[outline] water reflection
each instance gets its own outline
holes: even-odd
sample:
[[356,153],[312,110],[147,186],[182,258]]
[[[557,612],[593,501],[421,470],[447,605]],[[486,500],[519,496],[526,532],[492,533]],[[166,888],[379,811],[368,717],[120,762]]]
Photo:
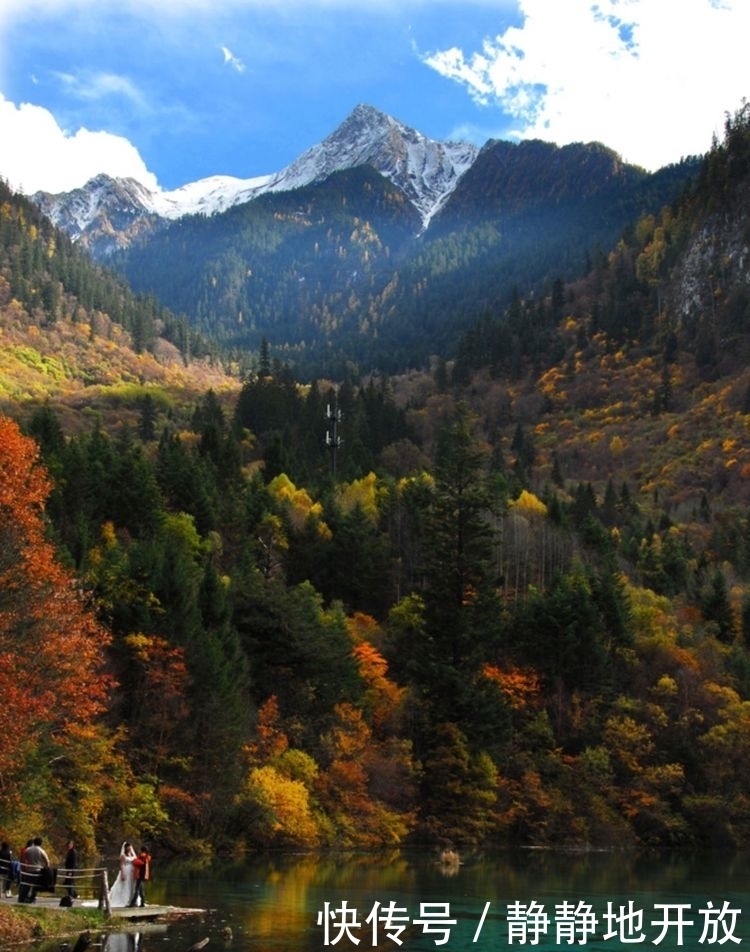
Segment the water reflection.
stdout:
[[[198,942],[209,941],[207,952],[324,952],[324,931],[317,918],[324,909],[336,910],[344,903],[359,916],[358,947],[343,936],[336,949],[362,952],[373,947],[372,926],[364,922],[377,903],[409,911],[401,947],[380,931],[377,947],[398,952],[440,952],[441,948],[490,952],[509,944],[508,904],[538,902],[549,913],[549,931],[540,937],[539,946],[557,947],[554,919],[556,904],[589,902],[599,920],[595,934],[582,943],[598,952],[623,952],[626,944],[605,936],[603,916],[609,902],[615,910],[631,901],[644,911],[644,931],[650,946],[659,930],[649,929],[656,903],[690,903],[696,927],[686,931],[682,948],[707,951],[700,941],[697,910],[710,901],[719,909],[724,901],[742,910],[750,870],[747,856],[647,856],[590,852],[566,853],[547,850],[523,850],[498,854],[462,852],[457,862],[448,862],[438,853],[273,855],[243,863],[187,864],[160,864],[158,881],[150,883],[149,901],[202,909],[206,912],[163,926],[152,925],[107,937],[102,952],[186,952]],[[452,925],[449,943],[440,946],[412,922],[419,917],[422,903],[449,904]],[[740,917],[735,935],[746,944],[750,936],[745,920],[750,913]],[[670,935],[661,947],[677,945]]]
[[105,936],[102,946],[102,952],[141,952],[142,932],[132,932],[112,933]]
[[[747,856],[644,856],[598,852],[561,852],[546,850],[523,850],[505,853],[462,853],[458,864],[447,864],[435,853],[394,853],[388,856],[370,855],[279,856],[201,873],[201,877],[170,875],[170,891],[185,889],[184,902],[195,905],[199,898],[214,910],[222,925],[229,924],[234,932],[234,952],[252,948],[272,952],[288,949],[323,949],[323,932],[316,919],[327,902],[332,910],[345,901],[365,919],[376,903],[384,905],[392,901],[417,918],[421,903],[450,903],[451,914],[458,919],[448,947],[480,949],[507,943],[507,906],[514,902],[544,904],[552,917],[556,903],[586,901],[601,915],[609,901],[616,908],[632,900],[643,907],[645,921],[650,921],[655,903],[690,903],[696,910],[710,900],[719,908],[724,900],[741,909],[749,873]],[[411,949],[436,949],[433,941],[411,927],[403,947]],[[478,943],[472,941],[487,901],[490,905]],[[366,926],[362,926],[360,949],[373,947]],[[697,944],[699,934],[685,937],[684,945]],[[341,941],[338,948],[355,946]],[[740,934],[748,931],[741,921]]]

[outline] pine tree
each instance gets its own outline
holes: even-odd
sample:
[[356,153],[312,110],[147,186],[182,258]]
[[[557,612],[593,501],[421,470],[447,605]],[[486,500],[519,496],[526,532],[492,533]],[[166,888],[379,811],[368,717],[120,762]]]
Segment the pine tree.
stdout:
[[727,581],[724,572],[717,567],[711,578],[708,588],[701,601],[701,609],[706,620],[715,623],[719,640],[730,644],[734,637],[734,616],[729,596]]
[[435,468],[434,495],[426,532],[425,643],[422,654],[424,663],[414,674],[429,705],[431,721],[455,721],[473,744],[479,745],[492,734],[497,741],[505,722],[504,706],[500,697],[483,693],[480,675],[484,662],[496,650],[500,614],[495,581],[492,573],[493,531],[490,516],[492,498],[486,483],[487,450],[474,438],[471,415],[465,406],[459,406],[454,419],[446,423],[439,436]]

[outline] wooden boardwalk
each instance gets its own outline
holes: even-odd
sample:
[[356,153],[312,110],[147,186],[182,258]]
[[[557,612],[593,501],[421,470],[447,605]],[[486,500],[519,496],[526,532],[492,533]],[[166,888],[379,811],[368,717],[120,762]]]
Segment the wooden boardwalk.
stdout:
[[[100,909],[106,918],[116,918],[132,921],[167,920],[207,913],[205,909],[149,904],[139,907],[111,907],[108,900],[109,892],[108,873],[106,868],[68,869],[57,867],[52,878],[52,885],[47,888],[38,888],[34,904],[18,903],[18,891],[25,882],[37,883],[39,874],[24,872],[22,866],[20,884],[14,886],[13,895],[7,898],[0,890],[0,904],[14,903],[25,909],[28,905],[50,909],[82,908],[91,909]],[[71,906],[61,906],[60,901],[70,888],[77,890],[82,897],[73,900]]]
[[111,908],[110,913],[112,917],[130,920],[163,919],[174,919],[189,916],[205,914],[208,910],[199,908],[179,907],[168,905],[147,905],[142,907]]
[[[200,908],[192,908],[152,904],[141,907],[112,907],[108,914],[113,918],[132,920],[175,919],[183,917],[205,914],[208,910]],[[79,899],[73,900],[72,907],[60,907],[60,896],[47,893],[39,893],[34,904],[19,904],[16,894],[9,898],[4,896],[0,897],[0,905],[14,904],[23,909],[30,908],[60,909],[65,908],[77,908],[96,909],[100,907],[97,899]]]

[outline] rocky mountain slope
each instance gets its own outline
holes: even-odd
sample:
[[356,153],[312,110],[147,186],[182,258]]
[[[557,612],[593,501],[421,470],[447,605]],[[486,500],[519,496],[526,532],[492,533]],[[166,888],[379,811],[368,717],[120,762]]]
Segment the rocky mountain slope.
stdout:
[[480,150],[465,144],[436,142],[373,108],[359,105],[338,129],[279,173],[251,180],[209,178],[172,192],[149,192],[139,184],[99,177],[79,191],[61,196],[35,196],[43,211],[84,247],[121,270],[136,291],[152,295],[176,313],[185,314],[195,329],[230,349],[257,351],[264,338],[304,375],[341,375],[346,366],[392,372],[423,365],[434,355],[450,356],[461,333],[482,315],[506,306],[517,289],[541,291],[555,279],[569,280],[580,274],[597,248],[609,247],[632,221],[673,201],[698,164],[688,162],[651,174],[622,162],[618,154],[598,143],[560,147],[544,142],[489,142]]
[[287,167],[276,173],[245,179],[226,176],[212,176],[171,191],[153,191],[132,179],[115,179],[107,175],[98,175],[81,188],[62,194],[36,193],[33,198],[49,218],[100,259],[117,248],[126,247],[167,220],[174,220],[186,215],[218,213],[266,194],[294,190],[326,179],[335,172],[369,165],[390,180],[419,212],[424,228],[446,200],[462,175],[475,159],[479,149],[470,144],[437,142],[370,106],[361,103],[333,133],[309,149]]

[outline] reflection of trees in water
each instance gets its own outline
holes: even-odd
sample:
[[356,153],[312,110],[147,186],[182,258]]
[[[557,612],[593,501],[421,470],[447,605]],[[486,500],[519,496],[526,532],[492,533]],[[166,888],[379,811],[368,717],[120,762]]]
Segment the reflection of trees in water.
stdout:
[[443,876],[451,877],[457,875],[460,868],[461,863],[459,855],[456,849],[452,846],[446,846],[441,850],[439,858],[439,869]]
[[356,889],[361,893],[379,895],[394,889],[404,889],[415,884],[407,859],[398,851],[392,854],[385,852],[369,854],[313,853],[303,856],[279,855],[277,859],[266,864],[262,877],[263,887],[254,896],[254,903],[249,907],[245,926],[255,936],[278,936],[281,928],[280,914],[283,909],[283,928],[286,933],[293,933],[295,929],[310,930],[310,908],[318,909],[321,900],[341,896],[356,883]]

